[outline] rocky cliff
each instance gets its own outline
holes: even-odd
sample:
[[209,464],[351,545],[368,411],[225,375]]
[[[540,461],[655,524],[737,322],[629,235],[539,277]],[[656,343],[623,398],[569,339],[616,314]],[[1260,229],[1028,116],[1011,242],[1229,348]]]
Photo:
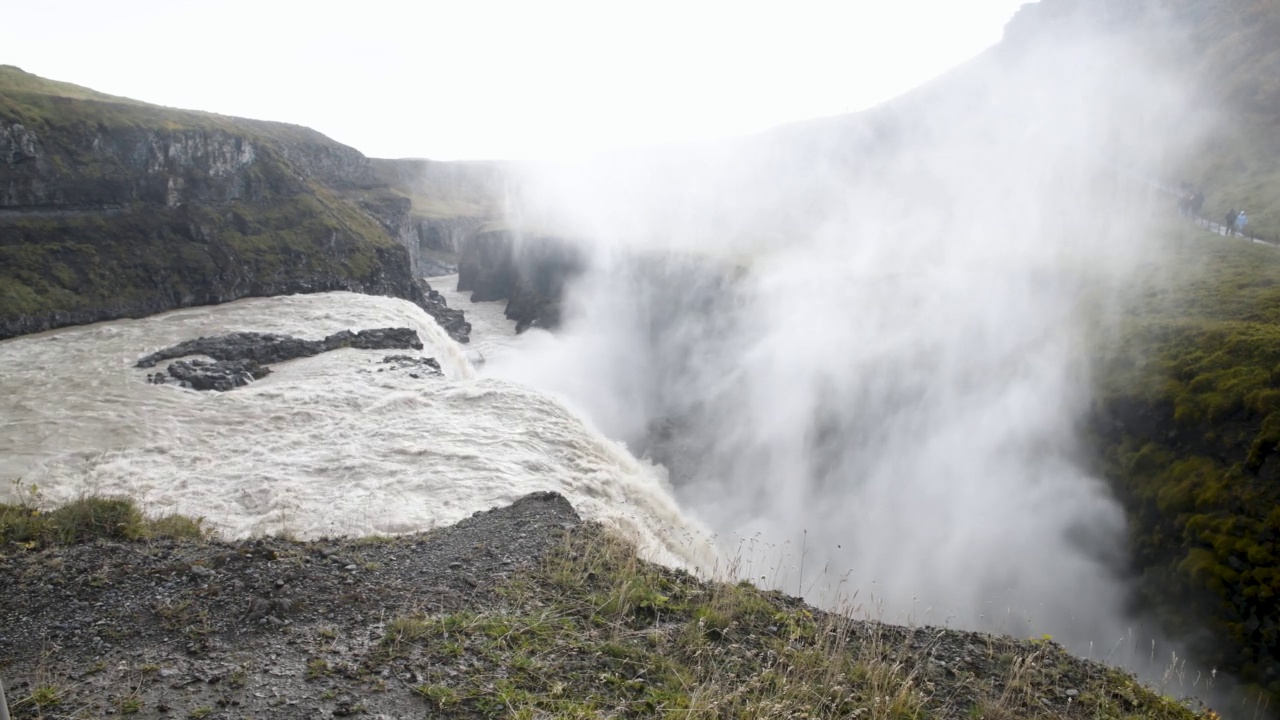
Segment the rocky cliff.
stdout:
[[413,271],[419,278],[458,273],[459,256],[465,244],[476,234],[502,217],[508,170],[503,164],[480,162],[444,162],[414,159],[392,160],[372,160],[375,176],[386,192],[362,194],[361,204],[379,219],[387,231],[408,249]]
[[424,296],[413,275],[410,252],[388,232],[387,216],[361,208],[360,198],[390,194],[364,155],[303,127],[163,108],[37,77],[10,66],[0,66],[0,338],[74,324],[145,315],[177,307],[224,302],[251,296],[342,290],[394,296],[421,302]]
[[560,325],[566,285],[585,269],[586,258],[581,247],[563,239],[549,236],[518,237],[510,230],[496,229],[478,233],[467,242],[461,254],[458,273],[458,291],[471,291],[472,302],[507,300],[506,317],[516,321],[518,333],[532,327],[554,329]]
[[491,219],[484,215],[470,215],[435,217],[425,217],[416,213],[412,198],[384,191],[383,193],[366,193],[360,201],[361,208],[377,219],[387,233],[398,241],[408,251],[411,270],[416,277],[431,277],[458,273],[457,263],[462,247]]

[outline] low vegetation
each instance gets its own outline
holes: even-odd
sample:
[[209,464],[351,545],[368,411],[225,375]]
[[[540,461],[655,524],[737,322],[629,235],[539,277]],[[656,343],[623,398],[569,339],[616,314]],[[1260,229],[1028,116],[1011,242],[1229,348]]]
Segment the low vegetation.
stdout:
[[1280,460],[1276,452],[1280,437],[1280,250],[1187,230],[1175,232],[1154,257],[1132,291],[1118,340],[1100,364],[1100,386],[1094,426],[1101,444],[1105,471],[1130,516],[1134,562],[1142,572],[1146,605],[1161,609],[1167,625],[1201,637],[1199,655],[1220,668],[1236,672],[1274,694],[1280,691],[1276,672],[1280,634]]
[[15,504],[0,504],[0,544],[17,543],[29,549],[50,545],[67,545],[100,539],[131,540],[157,538],[200,540],[208,535],[201,519],[173,513],[153,518],[147,518],[130,498],[86,496],[45,512],[38,506],[39,490],[36,486],[21,487],[20,500]]
[[469,217],[481,218],[501,216],[507,168],[503,163],[457,161],[453,162],[407,159],[371,159],[373,171],[378,180],[388,188],[393,195],[409,199],[414,217],[425,219]]
[[1280,135],[1276,131],[1276,118],[1280,116],[1280,53],[1275,52],[1274,38],[1280,35],[1280,5],[1273,0],[1230,0],[1210,8],[1188,0],[1170,2],[1183,31],[1172,35],[1166,57],[1175,67],[1183,67],[1194,83],[1195,110],[1212,118],[1211,131],[1179,177],[1204,187],[1206,194],[1205,214],[1220,220],[1231,207],[1248,212],[1250,233],[1280,241]]
[[[70,716],[105,709],[121,715],[167,712],[194,718],[218,716],[229,708],[281,718],[371,714],[455,718],[860,718],[888,720],[1054,718],[1089,720],[1216,720],[1216,716],[1165,697],[1118,670],[1071,656],[1048,638],[1025,640],[936,628],[897,627],[817,610],[792,597],[743,584],[715,583],[641,560],[631,544],[600,526],[566,521],[550,502],[544,516],[523,515],[516,525],[499,510],[471,522],[477,526],[369,543],[324,541],[315,545],[277,538],[231,545],[205,535],[200,543],[131,544],[158,530],[129,502],[109,498],[86,498],[37,515],[25,508],[20,518],[50,517],[48,528],[36,536],[49,547],[30,547],[8,524],[0,558],[21,579],[84,563],[86,547],[55,544],[106,536],[123,542],[98,548],[90,562],[101,567],[102,581],[71,585],[86,598],[113,596],[131,609],[133,592],[149,598],[157,592],[154,578],[166,579],[175,601],[153,606],[154,617],[132,610],[95,628],[121,647],[116,656],[92,643],[35,654],[34,663],[0,669],[16,676],[15,718]],[[219,596],[263,574],[274,593],[287,573],[297,588],[289,622],[245,622],[243,604],[225,605]],[[507,551],[475,540],[537,526],[542,550],[511,566],[497,558],[482,575],[480,558]],[[464,598],[445,587],[396,578],[386,568],[368,576],[347,559],[368,552],[406,559],[404,573],[471,590]],[[353,580],[339,592],[330,584],[335,576]],[[412,564],[421,557],[437,558],[433,565]],[[63,607],[42,609],[65,617]]]
[[704,583],[685,573],[640,561],[631,545],[598,528],[587,527],[574,534],[536,570],[507,583],[493,607],[442,614],[402,615],[388,622],[378,651],[368,662],[415,668],[424,680],[413,688],[438,717],[589,718],[607,717],[728,718],[871,718],[878,719],[1060,717],[1117,718],[1193,718],[1197,713],[1142,686],[1124,673],[1074,658],[1048,640],[1032,642],[929,628],[901,628],[820,612],[780,593],[762,591],[749,584]]

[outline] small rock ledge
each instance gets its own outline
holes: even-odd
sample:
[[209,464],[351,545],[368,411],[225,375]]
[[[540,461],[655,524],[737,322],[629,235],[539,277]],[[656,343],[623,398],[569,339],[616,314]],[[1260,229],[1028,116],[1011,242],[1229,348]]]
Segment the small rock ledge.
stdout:
[[185,388],[197,390],[213,390],[223,392],[246,385],[269,374],[271,370],[252,360],[210,361],[194,359],[189,361],[178,361],[169,365],[166,373],[148,374],[148,382],[155,384],[174,384]]
[[[416,332],[409,328],[381,328],[356,332],[342,331],[316,341],[306,340],[287,335],[269,333],[241,332],[186,341],[143,357],[136,362],[137,368],[152,368],[162,361],[193,356],[209,357],[212,361],[200,359],[180,360],[170,364],[166,371],[147,375],[152,384],[175,384],[188,389],[226,391],[243,386],[270,373],[268,364],[317,355],[340,348],[377,350],[408,349],[421,350],[423,346]],[[392,356],[399,359],[439,371],[439,365],[434,359]]]

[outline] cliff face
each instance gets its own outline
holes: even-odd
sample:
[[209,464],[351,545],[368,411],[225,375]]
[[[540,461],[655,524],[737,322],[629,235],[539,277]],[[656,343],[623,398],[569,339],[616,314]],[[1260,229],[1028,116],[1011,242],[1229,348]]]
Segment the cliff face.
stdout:
[[360,201],[361,208],[377,219],[387,233],[398,241],[408,251],[411,270],[415,277],[431,277],[458,273],[457,263],[463,247],[490,219],[484,216],[424,217],[416,214],[412,199],[389,191],[375,194],[367,194]]
[[443,162],[413,159],[388,160],[375,158],[372,162],[373,174],[383,191],[361,194],[361,204],[379,219],[386,230],[408,250],[413,271],[417,277],[456,274],[464,245],[487,225],[501,219],[508,168],[500,163],[476,162]]
[[168,130],[145,128],[107,129],[89,126],[62,131],[45,125],[36,130],[11,117],[0,131],[0,156],[5,162],[5,184],[0,207],[9,210],[109,207],[138,203],[173,206],[185,202],[228,202],[234,199],[259,200],[274,191],[285,191],[289,188],[267,188],[247,172],[259,159],[260,148],[248,137],[218,130]]
[[421,292],[411,274],[408,253],[368,215],[343,196],[378,184],[370,161],[358,152],[305,128],[161,108],[38,78],[8,66],[0,67],[0,338],[73,324],[149,314],[176,307],[223,302],[249,296],[345,289],[421,301]]
[[458,291],[472,291],[472,302],[507,300],[506,317],[516,321],[517,333],[532,327],[555,329],[560,325],[566,284],[585,270],[586,257],[578,246],[559,238],[543,236],[526,237],[519,240],[509,230],[490,230],[476,234],[466,243],[460,258],[458,273]]

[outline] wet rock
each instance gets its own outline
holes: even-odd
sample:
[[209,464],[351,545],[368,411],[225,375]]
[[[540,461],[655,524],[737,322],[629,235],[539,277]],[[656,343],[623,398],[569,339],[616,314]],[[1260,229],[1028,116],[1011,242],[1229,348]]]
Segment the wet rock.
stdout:
[[517,334],[535,327],[551,330],[560,327],[562,316],[562,304],[568,283],[581,274],[585,267],[585,259],[580,250],[571,243],[557,238],[538,238],[537,242],[527,243],[515,253],[515,281],[509,294],[509,300],[504,315],[515,322]]
[[[175,345],[139,359],[135,367],[149,368],[165,360],[196,355],[210,357],[213,361],[197,358],[172,362],[165,372],[149,374],[146,379],[153,384],[175,384],[188,389],[226,391],[246,385],[269,374],[270,370],[264,363],[281,362],[302,357],[309,357],[340,348],[370,349],[423,349],[415,330],[408,328],[381,328],[354,332],[343,330],[316,342],[279,334],[244,332],[212,337],[202,337]],[[433,359],[417,359],[406,356],[392,356],[408,360],[417,366],[439,371],[439,366]]]
[[252,360],[260,364],[266,364],[313,356],[329,351],[346,347],[361,349],[410,349],[421,350],[423,346],[415,330],[408,328],[381,328],[354,332],[346,330],[328,336],[322,340],[311,341],[275,333],[242,332],[189,340],[140,358],[135,365],[140,368],[150,368],[165,360],[194,356],[204,356],[220,361]]
[[422,277],[436,277],[456,274],[459,271],[457,265],[444,262],[427,257],[423,257],[420,262],[417,271]]
[[419,285],[423,292],[423,299],[417,303],[456,341],[464,344],[469,343],[469,334],[471,330],[471,324],[465,320],[464,310],[449,308],[445,299],[439,292],[433,289],[427,281],[419,279]]
[[391,355],[383,358],[382,363],[392,365],[395,370],[407,369],[415,371],[409,375],[416,378],[421,376],[417,373],[428,375],[444,375],[439,364],[434,358],[426,358],[401,355]]
[[248,384],[269,374],[271,369],[262,366],[253,360],[213,361],[194,359],[187,361],[178,361],[169,365],[166,373],[148,374],[148,381],[153,384],[172,384],[195,390],[211,390],[225,392]]

